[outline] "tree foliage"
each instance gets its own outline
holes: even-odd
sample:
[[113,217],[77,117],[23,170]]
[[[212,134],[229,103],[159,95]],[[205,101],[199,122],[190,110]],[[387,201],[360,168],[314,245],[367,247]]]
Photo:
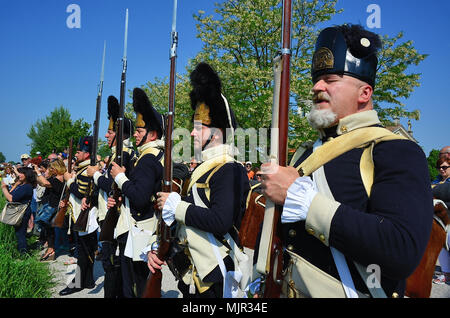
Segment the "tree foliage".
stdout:
[[[269,128],[271,123],[271,112],[273,96],[273,60],[281,48],[282,8],[280,0],[227,0],[216,4],[214,15],[200,11],[193,16],[196,21],[197,37],[202,40],[203,46],[201,50],[189,63],[186,68],[188,74],[201,60],[210,63],[218,72],[222,81],[224,94],[235,112],[239,125],[243,128]],[[292,25],[290,102],[290,115],[289,148],[295,148],[302,142],[314,140],[318,135],[309,125],[304,115],[309,111],[312,104],[310,91],[312,87],[310,70],[315,41],[319,32],[333,16],[342,12],[337,7],[337,0],[293,0],[292,17]],[[384,123],[389,124],[394,119],[405,117],[419,120],[419,111],[407,111],[403,100],[409,97],[415,87],[419,86],[420,73],[408,73],[410,66],[419,64],[426,56],[418,53],[411,40],[401,43],[403,32],[392,38],[384,36],[374,97],[375,107]],[[188,94],[190,89],[188,76],[177,76],[176,102],[176,127],[189,127],[191,113]],[[167,105],[168,84],[166,79],[156,79],[145,86],[151,100],[161,105]]]
[[436,168],[436,163],[439,158],[439,156],[440,150],[434,149],[432,150],[431,150],[428,157],[427,156],[428,168],[429,172],[431,181],[435,180],[436,178],[439,174],[438,170]]
[[89,135],[90,124],[81,119],[73,121],[71,118],[70,112],[62,106],[55,108],[50,114],[43,119],[36,120],[36,123],[31,126],[27,135],[31,142],[31,153],[35,153],[39,150],[44,158],[54,151],[61,152],[68,147],[70,138],[73,138],[73,145],[75,147],[80,137]]
[[98,155],[103,159],[108,156],[112,156],[112,152],[108,145],[107,141],[101,140],[99,137],[98,144],[97,155]]
[[0,163],[4,163],[6,160],[6,158],[2,152],[0,152]]
[[377,78],[374,96],[374,107],[378,112],[381,120],[387,125],[392,125],[393,121],[399,118],[406,118],[420,120],[420,113],[418,110],[408,111],[405,107],[406,105],[402,101],[409,97],[416,87],[419,87],[420,73],[407,73],[410,66],[417,65],[425,59],[428,55],[418,53],[413,46],[413,41],[406,41],[402,43],[398,43],[403,37],[403,32],[399,32],[395,37],[391,38],[384,36],[382,37],[383,47],[379,55],[379,63],[377,73]]

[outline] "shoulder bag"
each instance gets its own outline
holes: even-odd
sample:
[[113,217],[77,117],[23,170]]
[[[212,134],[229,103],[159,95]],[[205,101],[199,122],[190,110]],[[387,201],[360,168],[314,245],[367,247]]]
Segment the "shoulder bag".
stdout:
[[0,222],[6,224],[15,226],[19,226],[21,223],[24,215],[31,201],[27,202],[29,203],[12,202],[8,202],[6,203],[0,216]]

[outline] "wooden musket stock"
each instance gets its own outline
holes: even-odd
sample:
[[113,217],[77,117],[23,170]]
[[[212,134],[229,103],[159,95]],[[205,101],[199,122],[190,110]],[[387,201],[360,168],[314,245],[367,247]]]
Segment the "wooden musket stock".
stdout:
[[[290,75],[291,22],[291,11],[292,0],[284,0],[283,9],[283,22],[282,45],[282,65],[278,119],[278,164],[281,166],[287,166],[287,138],[289,122],[289,117]],[[270,257],[270,263],[269,272],[266,274],[263,291],[263,297],[268,298],[279,298],[281,293],[281,285],[282,279],[281,275],[282,267],[282,245],[280,231],[280,218],[282,208],[279,206],[275,206],[273,217],[273,224]]]

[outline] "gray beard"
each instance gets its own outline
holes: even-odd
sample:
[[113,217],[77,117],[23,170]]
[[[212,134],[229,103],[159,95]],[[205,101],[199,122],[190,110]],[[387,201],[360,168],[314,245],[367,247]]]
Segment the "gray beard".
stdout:
[[306,115],[307,119],[311,126],[315,129],[320,129],[327,128],[334,124],[338,115],[335,113],[330,109],[318,109],[316,105],[313,105],[313,106],[310,112]]

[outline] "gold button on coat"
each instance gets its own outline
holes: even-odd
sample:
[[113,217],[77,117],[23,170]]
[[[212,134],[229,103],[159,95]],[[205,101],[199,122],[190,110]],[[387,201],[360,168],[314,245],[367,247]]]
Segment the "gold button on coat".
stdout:
[[295,237],[296,235],[296,231],[292,229],[291,228],[288,233],[290,237]]
[[293,245],[289,244],[287,247],[287,248],[289,251],[293,251],[294,249]]
[[309,234],[314,235],[315,232],[314,229],[310,228],[308,228],[307,231]]
[[319,238],[323,243],[325,240],[325,236],[322,234],[321,235],[320,233]]

